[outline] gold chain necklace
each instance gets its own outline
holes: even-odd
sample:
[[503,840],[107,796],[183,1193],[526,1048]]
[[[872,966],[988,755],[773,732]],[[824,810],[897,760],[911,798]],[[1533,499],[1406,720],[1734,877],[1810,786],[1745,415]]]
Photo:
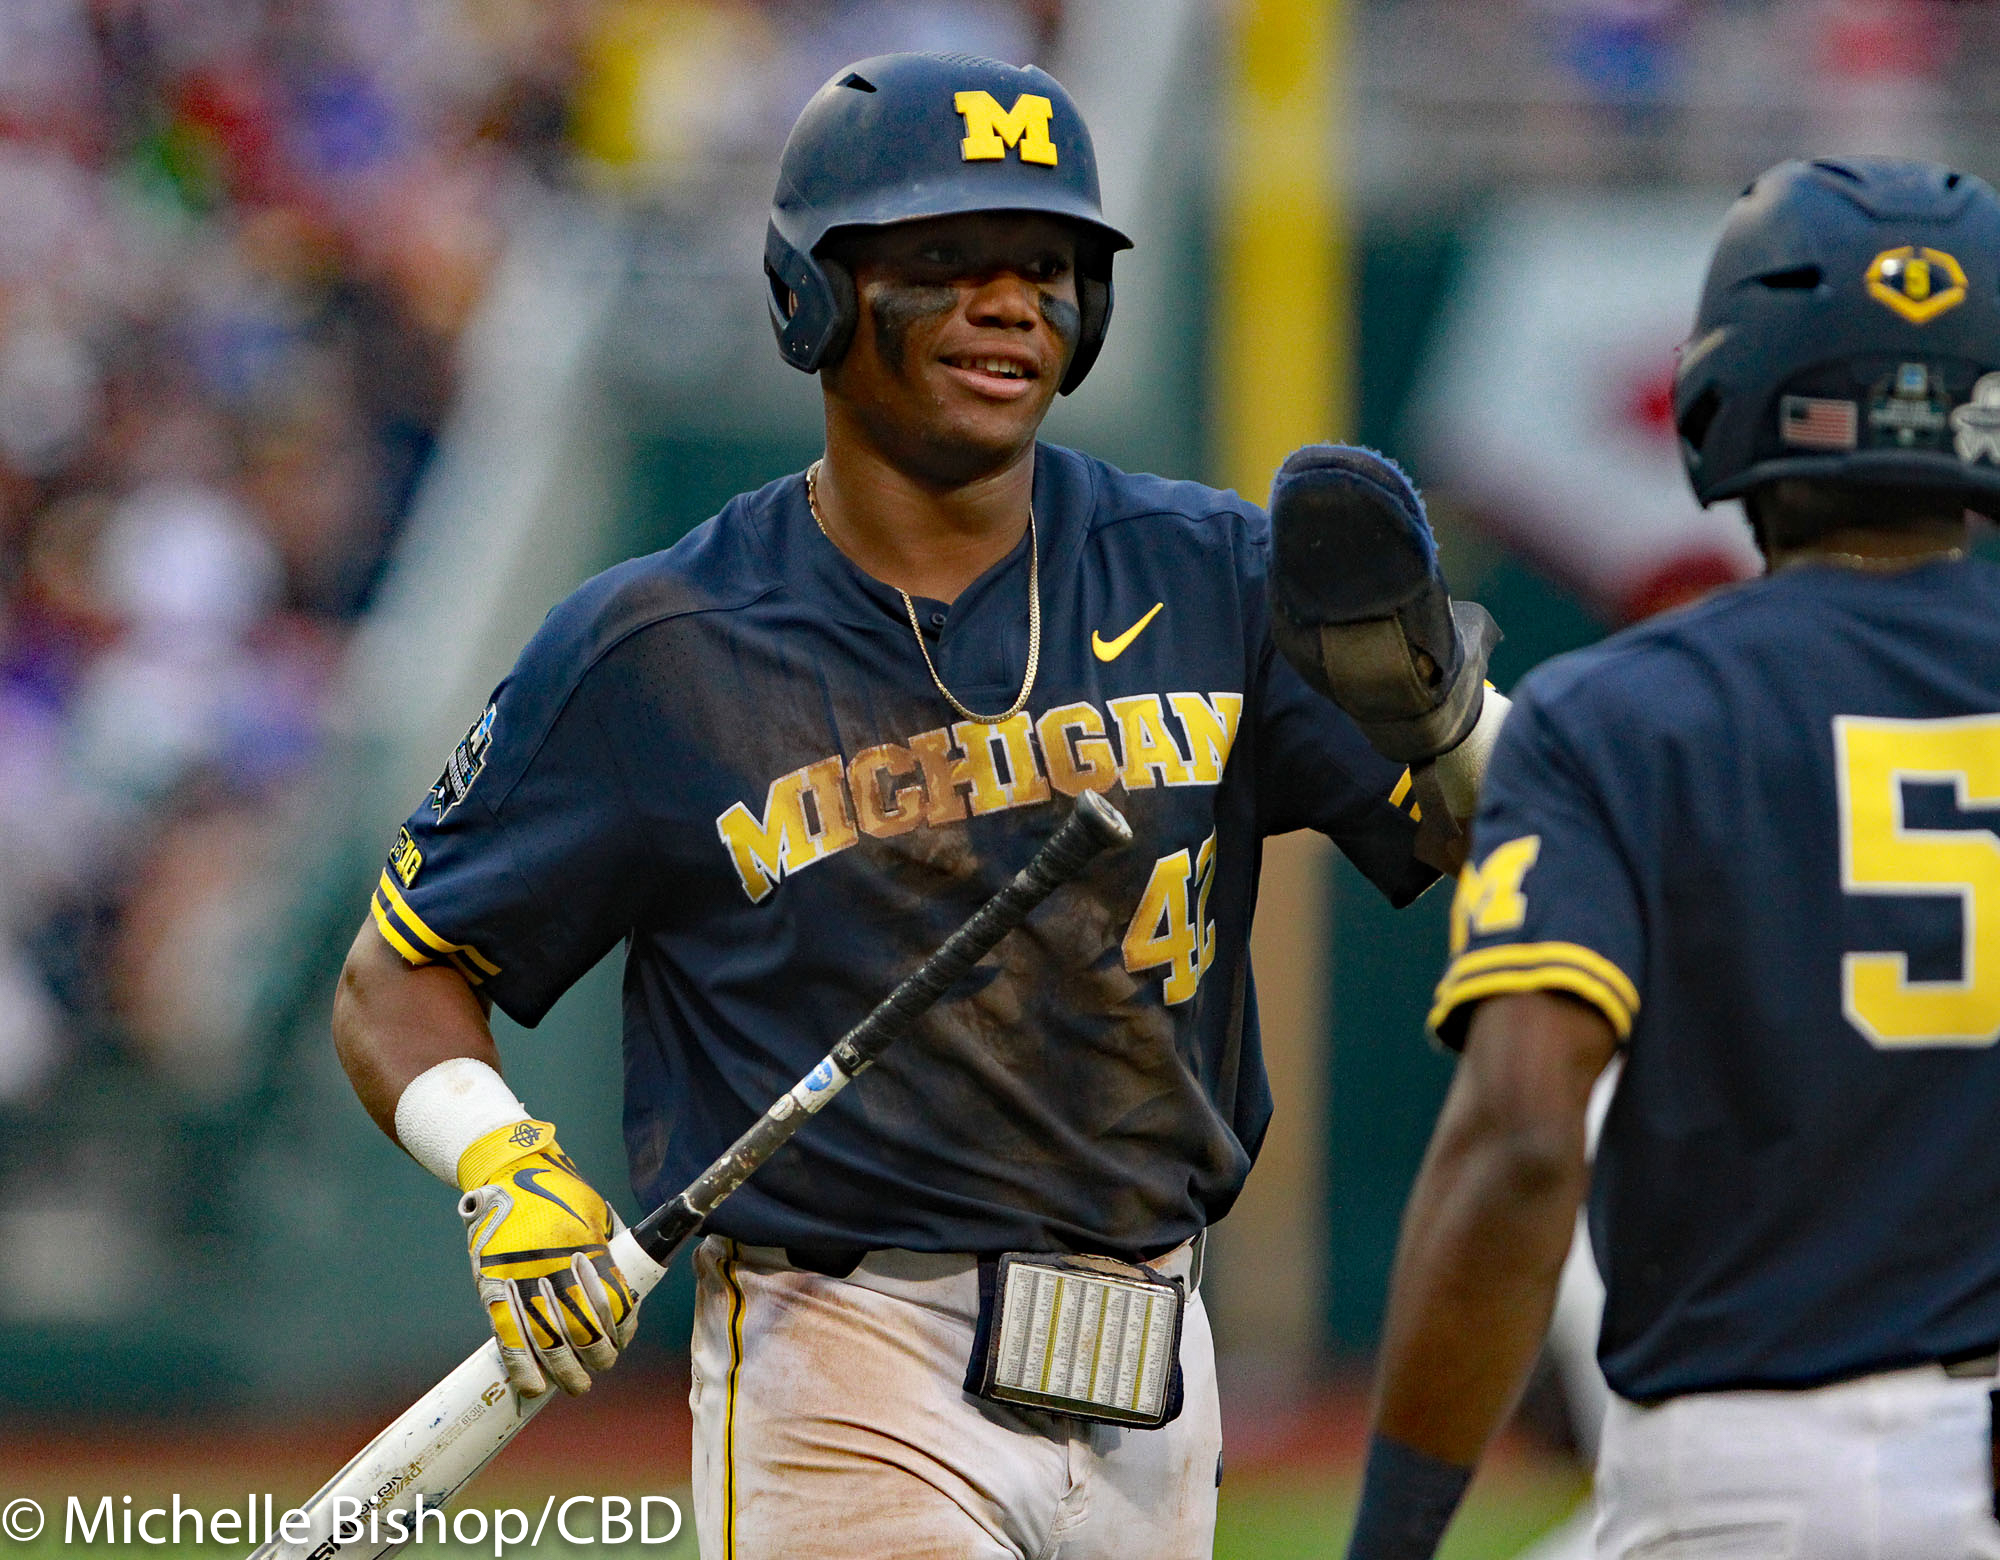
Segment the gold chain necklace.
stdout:
[[[977,713],[960,701],[947,687],[930,656],[910,593],[894,586],[904,605],[910,626],[935,687],[957,713],[969,721],[993,726],[1011,719],[1026,706],[1037,677],[1041,640],[1041,616],[1039,599],[1038,534],[1032,504],[1029,509],[1029,644],[1024,678],[1018,697],[1005,711],[991,715]],[[823,536],[836,548],[820,509],[817,497],[817,482],[822,462],[817,460],[808,468],[806,485],[810,512]]]

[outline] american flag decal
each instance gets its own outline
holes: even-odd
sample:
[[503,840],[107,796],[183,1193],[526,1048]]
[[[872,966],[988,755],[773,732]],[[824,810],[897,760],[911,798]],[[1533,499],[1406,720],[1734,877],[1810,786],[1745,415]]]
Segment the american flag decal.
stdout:
[[1855,403],[1847,400],[1787,395],[1782,398],[1780,408],[1780,433],[1785,445],[1814,449],[1854,449],[1858,441],[1858,410]]

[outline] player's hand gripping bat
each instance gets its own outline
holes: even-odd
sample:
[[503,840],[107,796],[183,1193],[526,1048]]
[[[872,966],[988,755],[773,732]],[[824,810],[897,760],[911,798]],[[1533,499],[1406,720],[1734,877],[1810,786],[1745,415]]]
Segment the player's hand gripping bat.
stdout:
[[[612,1256],[639,1298],[648,1293],[709,1214],[795,1134],[806,1121],[874,1062],[1055,888],[1075,877],[1101,850],[1130,843],[1131,829],[1120,813],[1096,793],[1086,792],[1060,827],[1013,880],[976,912],[684,1190],[610,1243]],[[275,1536],[256,1551],[252,1560],[370,1560],[399,1550],[409,1537],[407,1520],[421,1494],[426,1512],[443,1507],[491,1461],[555,1393],[523,1399],[509,1386],[496,1343],[490,1339],[359,1452],[301,1508],[307,1537],[295,1541]]]

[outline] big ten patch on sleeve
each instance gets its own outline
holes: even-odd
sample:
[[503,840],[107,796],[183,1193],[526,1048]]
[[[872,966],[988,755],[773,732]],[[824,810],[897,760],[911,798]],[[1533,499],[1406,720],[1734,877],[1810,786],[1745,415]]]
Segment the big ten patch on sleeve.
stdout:
[[406,826],[399,830],[389,855],[389,865],[405,888],[413,887],[423,862],[422,853]]

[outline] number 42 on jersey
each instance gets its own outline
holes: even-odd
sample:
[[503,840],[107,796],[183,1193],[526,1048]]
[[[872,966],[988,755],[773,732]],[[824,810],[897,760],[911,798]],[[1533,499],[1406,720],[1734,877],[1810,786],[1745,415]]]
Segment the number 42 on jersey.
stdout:
[[1178,1005],[1191,999],[1213,961],[1216,948],[1215,924],[1206,915],[1213,882],[1216,836],[1212,831],[1195,851],[1185,848],[1160,858],[1154,866],[1121,946],[1126,971],[1135,975],[1165,968],[1162,996],[1165,1005]]

